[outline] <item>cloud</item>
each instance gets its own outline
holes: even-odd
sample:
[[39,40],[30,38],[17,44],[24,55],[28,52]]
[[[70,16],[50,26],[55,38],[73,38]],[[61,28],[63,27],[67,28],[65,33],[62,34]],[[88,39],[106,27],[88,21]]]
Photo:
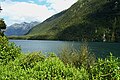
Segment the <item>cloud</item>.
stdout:
[[51,16],[56,13],[55,12],[54,10],[50,10],[44,5],[38,5],[34,3],[24,2],[13,2],[9,0],[9,2],[4,2],[2,3],[3,11],[2,10],[1,16],[5,18],[8,25],[13,23],[27,21],[25,22],[38,21],[42,21]]
[[36,3],[34,1],[30,0],[27,2],[32,3]]
[[36,0],[26,0],[29,2],[22,2],[23,0],[20,2],[19,2],[16,0],[4,0],[6,1],[2,2],[2,7],[3,9],[1,13],[0,12],[0,17],[3,17],[5,20],[8,26],[9,25],[10,25],[14,23],[29,22],[34,21],[38,21],[42,22],[43,21],[54,14],[55,14],[70,7],[71,5],[77,1],[78,0],[37,0],[37,3]]
[[78,1],[79,0],[47,0],[47,4],[48,3],[51,5],[49,7],[53,9],[57,12],[59,12],[69,8],[71,5]]
[[39,2],[42,2],[47,0],[39,0]]

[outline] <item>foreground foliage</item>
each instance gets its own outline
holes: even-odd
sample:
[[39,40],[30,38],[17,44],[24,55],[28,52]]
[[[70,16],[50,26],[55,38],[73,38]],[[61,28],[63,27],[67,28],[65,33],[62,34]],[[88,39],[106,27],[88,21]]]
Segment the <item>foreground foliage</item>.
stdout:
[[119,62],[118,58],[115,58],[114,55],[113,57],[111,53],[109,57],[109,58],[102,59],[98,59],[98,60],[95,64],[95,65],[91,67],[91,71],[92,77],[93,80],[119,80],[120,78],[120,60]]
[[61,60],[62,60],[64,64],[71,64],[75,66],[76,68],[80,68],[81,66],[87,69],[91,68],[89,67],[93,65],[94,65],[94,64],[96,60],[96,59],[95,55],[90,52],[88,47],[87,44],[88,43],[84,43],[80,48],[80,50],[78,50],[71,48],[63,49],[59,56]]
[[[65,59],[66,56],[58,57],[56,55],[52,54],[48,56],[46,56],[39,52],[35,52],[30,54],[21,54],[20,48],[18,47],[14,44],[9,43],[7,39],[5,37],[1,37],[0,40],[0,80],[45,80],[43,79],[50,80],[90,80],[119,80],[120,78],[120,63],[119,58],[114,57],[111,53],[108,58],[102,59],[100,58],[96,60],[92,59],[90,60],[90,54],[85,46],[83,47],[81,47],[81,51],[80,54],[77,54],[80,52],[75,51],[77,56],[69,54],[68,56],[72,56],[68,58],[70,61],[64,61]],[[89,63],[90,62],[88,61],[94,61],[90,63]],[[88,66],[88,62],[89,64],[89,68]],[[62,55],[64,52],[63,50],[63,52]],[[64,60],[60,60],[63,59],[64,59]],[[66,55],[66,52],[65,53]],[[72,59],[69,59],[70,58]]]
[[21,49],[14,44],[15,43],[10,43],[7,39],[6,37],[1,37],[0,35],[0,63],[1,61],[0,65],[2,62],[2,64],[6,64],[11,60],[15,60],[15,58],[19,56],[21,52]]

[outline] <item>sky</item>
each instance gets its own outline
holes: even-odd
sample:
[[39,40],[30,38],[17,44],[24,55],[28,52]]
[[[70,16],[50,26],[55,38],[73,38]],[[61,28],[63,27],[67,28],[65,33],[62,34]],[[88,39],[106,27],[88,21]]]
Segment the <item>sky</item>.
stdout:
[[0,0],[0,4],[3,10],[2,10],[0,14],[0,18],[4,18],[5,22],[8,26],[13,24],[16,23],[26,22],[37,21],[41,22],[53,15],[62,11],[69,8],[70,6],[76,2],[78,1],[76,0]]

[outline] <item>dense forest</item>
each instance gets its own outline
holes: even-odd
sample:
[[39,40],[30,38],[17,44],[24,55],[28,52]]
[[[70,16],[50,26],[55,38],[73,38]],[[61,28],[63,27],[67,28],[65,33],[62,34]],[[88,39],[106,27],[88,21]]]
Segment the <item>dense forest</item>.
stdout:
[[49,39],[66,40],[73,40],[82,41],[86,40],[87,41],[99,41],[116,42],[120,42],[120,1],[118,0],[84,0],[80,0],[77,2],[68,9],[61,12],[52,16],[30,30],[27,34],[27,36],[30,36],[26,39]]

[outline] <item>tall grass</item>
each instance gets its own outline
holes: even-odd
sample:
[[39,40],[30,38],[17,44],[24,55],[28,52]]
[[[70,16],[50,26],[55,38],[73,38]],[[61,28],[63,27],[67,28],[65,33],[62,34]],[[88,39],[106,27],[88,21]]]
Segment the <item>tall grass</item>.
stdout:
[[94,64],[96,60],[96,59],[95,55],[91,52],[90,52],[87,44],[85,43],[83,43],[80,47],[80,48],[81,49],[77,50],[73,48],[67,48],[63,49],[61,53],[59,55],[60,59],[65,63],[63,64],[71,64],[76,67],[79,68],[79,67],[84,66],[86,68],[90,68],[90,66],[94,65]]

